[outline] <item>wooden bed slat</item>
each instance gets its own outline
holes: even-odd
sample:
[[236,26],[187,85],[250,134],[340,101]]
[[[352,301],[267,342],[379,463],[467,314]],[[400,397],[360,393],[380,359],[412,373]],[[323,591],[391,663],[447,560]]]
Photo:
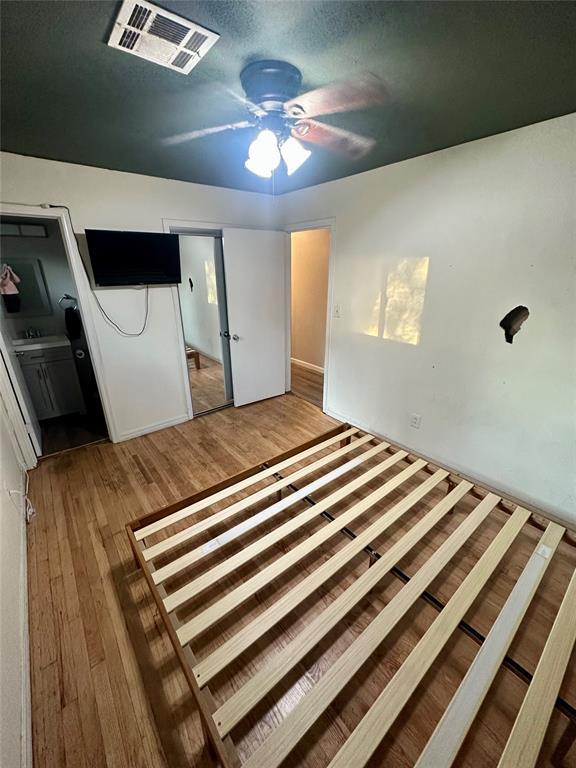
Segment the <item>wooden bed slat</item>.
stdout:
[[538,756],[561,684],[576,641],[576,571],[574,571],[531,682],[498,765],[498,768],[515,768],[520,765],[524,768],[532,768],[537,764]]
[[[441,765],[447,768],[452,765],[502,662],[566,529],[551,522],[540,539],[474,660],[419,758],[415,768],[437,768]],[[518,761],[515,765],[525,765],[525,761]]]
[[299,462],[341,441],[351,437],[360,431],[356,428],[351,428],[288,458],[240,481],[217,492],[191,505],[166,516],[155,522],[135,530],[134,535],[137,542],[197,512],[245,489],[271,476],[289,466]]
[[[392,567],[398,563],[458,502],[472,487],[472,483],[462,482],[437,504],[412,528],[351,586],[313,620],[288,646],[289,653],[277,655],[226,701],[214,715],[220,735],[226,735],[289,671],[296,664],[385,577]],[[372,540],[392,523],[383,518],[345,548],[357,545],[359,538],[365,543]],[[298,599],[302,583],[285,597]],[[473,518],[479,522],[489,511],[481,511]],[[330,565],[344,550],[324,564]],[[256,626],[256,633],[261,616],[251,623]],[[193,671],[201,667],[200,663]],[[336,566],[341,567],[342,562]]]
[[[333,536],[362,514],[371,506],[379,501],[420,470],[425,462],[418,461],[397,475],[367,497],[354,505],[303,542],[259,572],[214,604],[184,625],[178,634],[183,645],[211,626],[228,613],[294,565],[319,545]],[[435,474],[419,486],[411,495],[410,506],[445,478]],[[315,505],[314,509],[319,513],[323,510],[323,504],[327,503],[328,499]],[[167,602],[167,610],[172,610],[171,595]]]
[[[372,435],[365,435],[293,473],[261,489],[182,531],[178,532],[158,543],[142,550],[145,560],[151,560],[181,544],[198,534],[228,519],[291,484],[333,462],[374,439]],[[382,443],[383,447],[388,447],[388,443]]]
[[[320,503],[306,509],[274,530],[263,536],[223,562],[202,574],[179,589],[170,594],[167,600],[167,609],[171,611],[196,596],[219,580],[243,565],[304,525],[335,504],[403,459],[402,452],[398,452],[324,499]],[[317,543],[328,538],[343,526],[327,525],[312,535],[313,541]],[[401,484],[417,471],[409,468],[390,480],[390,484],[398,478],[397,485]],[[299,560],[311,549],[311,538],[299,545],[302,549],[294,548],[293,552],[301,553]],[[388,492],[395,489],[391,487]],[[292,553],[287,553],[287,557]]]
[[[383,451],[388,447],[387,442],[376,446],[322,476],[316,480],[266,508],[256,513],[246,520],[229,529],[224,533],[214,538],[158,569],[153,575],[155,583],[160,583],[173,576],[190,565],[210,555],[216,550],[278,514],[317,490],[330,483],[361,465]],[[401,459],[396,457],[395,463]],[[299,514],[295,519],[300,519]],[[394,458],[399,454],[394,454]]]
[[[291,567],[321,544],[336,534],[368,509],[393,491],[408,479],[417,473],[426,464],[420,459],[392,478],[381,487],[359,502],[355,504],[306,540],[259,572],[214,604],[184,625],[179,635],[183,645],[211,626],[224,616]],[[445,471],[441,470],[423,483],[411,494],[414,498],[410,505],[416,503],[418,493],[420,498],[443,479],[439,473]],[[315,505],[313,509],[319,514],[332,504],[331,496]],[[343,489],[333,495],[348,496],[349,492]],[[172,594],[167,601],[167,610],[172,610]]]
[[[452,634],[485,585],[529,517],[531,512],[518,506],[515,511],[460,585],[445,607],[423,636],[332,761],[329,768],[350,768],[352,755],[355,768],[362,768],[371,756]],[[373,650],[375,644],[369,644]]]
[[[572,722],[561,738],[553,731],[554,761],[565,759],[576,720],[574,707],[558,694],[576,642],[576,571],[568,570],[571,578],[533,676],[511,655],[514,638],[522,639],[538,619],[530,608],[547,572],[567,580],[565,549],[559,549],[567,528],[561,522],[546,520],[546,515],[433,461],[345,423],[167,507],[149,513],[126,525],[137,566],[142,570],[198,707],[205,739],[224,768],[278,768],[309,753],[315,738],[326,730],[331,703],[358,697],[362,708],[355,726],[327,768],[360,768],[379,755],[378,748],[418,688],[426,695],[425,676],[440,665],[441,654],[457,628],[480,645],[420,756],[414,768],[448,768],[455,765],[469,731],[486,726],[479,713],[484,701],[502,693],[493,683],[499,670],[507,666],[528,688],[497,768],[535,768],[554,707]],[[438,611],[397,671],[366,700],[353,682],[375,652],[378,660],[426,602]],[[491,604],[495,571],[513,563],[520,576],[498,601],[503,604],[486,637],[467,615],[472,605]],[[291,695],[293,679],[305,675],[309,663],[323,673],[296,705]],[[449,572],[457,579],[446,605],[434,592],[438,577]],[[197,659],[193,640],[211,628],[210,649],[203,659]],[[346,641],[349,624],[358,610],[365,619],[337,654],[332,640]],[[403,572],[403,559],[414,551],[429,557]],[[209,685],[217,676],[229,698],[217,702]],[[473,553],[475,559],[461,576],[457,557]],[[381,601],[379,591],[396,582],[393,598]],[[259,732],[263,741],[245,752],[245,738],[253,739]],[[228,673],[242,670],[241,678],[228,680]],[[252,648],[258,652],[259,663],[246,653]],[[542,532],[535,547],[534,528]],[[243,740],[242,748],[234,743],[236,734]],[[216,624],[226,621],[222,636]],[[456,517],[446,517],[457,507]]]
[[[266,632],[323,584],[380,535],[395,521],[382,517],[355,538],[291,590],[249,624],[195,666],[193,671],[200,686],[204,685],[262,636]],[[415,531],[428,530],[434,526],[441,517],[458,503],[473,486],[467,481],[461,483],[426,515],[425,519],[414,528],[414,535],[425,535]],[[409,541],[404,538],[397,544],[398,552],[403,551]],[[392,549],[385,556],[392,556]],[[398,554],[396,562],[403,556]]]
[[[245,764],[245,768],[272,768],[279,765],[327,707],[378,647],[423,591],[419,585],[429,583],[426,578],[429,572],[438,573],[437,564],[446,559],[442,556],[451,548],[442,546],[390,602],[338,659],[300,703],[282,722],[265,742],[253,753]],[[529,513],[517,510],[504,526],[453,597],[464,594],[467,602],[472,594],[469,590],[471,573],[474,585],[483,585],[506,551],[528,517]],[[373,727],[375,703],[334,759],[342,766],[360,768],[365,762],[362,757],[369,746],[369,757],[384,735],[384,716],[378,707],[379,720],[377,726],[366,736],[367,728],[362,724],[369,723]],[[398,683],[391,689],[390,687],[403,669],[407,669],[413,677],[419,674],[428,659],[422,659],[417,666],[406,661],[384,691],[396,690]],[[490,493],[477,507],[488,514],[501,499]],[[440,615],[444,620],[450,602]],[[452,603],[452,615],[455,605],[460,608],[460,598],[457,603]],[[452,557],[460,546],[458,545],[451,552]],[[431,626],[438,628],[438,620]],[[361,733],[364,741],[359,738],[356,733]],[[409,694],[402,689],[407,699]],[[422,639],[416,648],[421,647]]]

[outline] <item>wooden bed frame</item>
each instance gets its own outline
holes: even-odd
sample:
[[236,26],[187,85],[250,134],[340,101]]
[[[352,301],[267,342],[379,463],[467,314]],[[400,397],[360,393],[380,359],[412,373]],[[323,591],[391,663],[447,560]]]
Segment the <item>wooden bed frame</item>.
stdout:
[[[554,759],[559,766],[572,747],[576,721],[576,670],[569,664],[576,637],[576,547],[563,526],[454,472],[346,424],[178,503],[127,525],[134,556],[145,577],[199,709],[207,746],[215,759],[226,767],[273,768],[290,756],[290,764],[347,768],[380,764],[382,748],[394,751],[409,722],[413,740],[421,742],[415,755],[404,754],[405,763],[425,768],[450,767],[460,753],[458,765],[476,764],[474,730],[490,720],[490,703],[504,710],[498,691],[516,692],[507,730],[497,747],[500,768],[535,766],[553,714],[566,732],[553,739]],[[387,660],[388,645],[402,649],[403,662]],[[450,680],[443,704],[435,686]],[[494,685],[494,681],[512,672],[514,684]],[[394,726],[409,703],[409,720]],[[551,601],[547,578],[559,599]],[[403,764],[399,757],[386,764]]]

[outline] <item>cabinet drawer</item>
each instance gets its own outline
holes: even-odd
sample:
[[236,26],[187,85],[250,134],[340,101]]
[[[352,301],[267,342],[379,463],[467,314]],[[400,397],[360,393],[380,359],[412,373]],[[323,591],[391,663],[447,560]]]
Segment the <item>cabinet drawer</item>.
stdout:
[[22,365],[29,364],[61,360],[72,359],[72,352],[70,346],[62,346],[60,347],[53,347],[40,350],[17,350],[16,355]]

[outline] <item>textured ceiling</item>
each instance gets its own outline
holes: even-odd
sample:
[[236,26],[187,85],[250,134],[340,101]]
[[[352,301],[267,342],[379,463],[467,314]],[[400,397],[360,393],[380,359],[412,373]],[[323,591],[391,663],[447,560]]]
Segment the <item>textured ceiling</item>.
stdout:
[[[575,2],[316,2],[176,1],[159,5],[218,32],[222,38],[188,77],[111,48],[105,45],[120,3],[85,0],[72,2],[11,0],[0,4],[2,20],[2,148],[12,152],[156,176],[257,191],[279,193],[352,174],[575,111],[576,105]],[[241,92],[238,75],[243,65],[254,58],[283,58],[300,67],[306,89],[371,70],[384,79],[390,96],[385,106],[324,118],[328,122],[378,139],[369,156],[352,162],[315,147],[311,159],[289,179],[279,170],[272,181],[256,178],[242,167],[252,135],[249,130],[210,136],[177,147],[162,147],[161,137],[246,118],[244,108],[226,95],[223,86]]]

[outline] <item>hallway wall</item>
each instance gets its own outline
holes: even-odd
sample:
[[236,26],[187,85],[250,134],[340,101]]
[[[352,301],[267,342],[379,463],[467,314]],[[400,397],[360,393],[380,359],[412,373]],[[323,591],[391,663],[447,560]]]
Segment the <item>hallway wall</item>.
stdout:
[[318,229],[293,232],[291,238],[291,358],[324,369],[326,338],[326,323],[330,234],[329,229]]

